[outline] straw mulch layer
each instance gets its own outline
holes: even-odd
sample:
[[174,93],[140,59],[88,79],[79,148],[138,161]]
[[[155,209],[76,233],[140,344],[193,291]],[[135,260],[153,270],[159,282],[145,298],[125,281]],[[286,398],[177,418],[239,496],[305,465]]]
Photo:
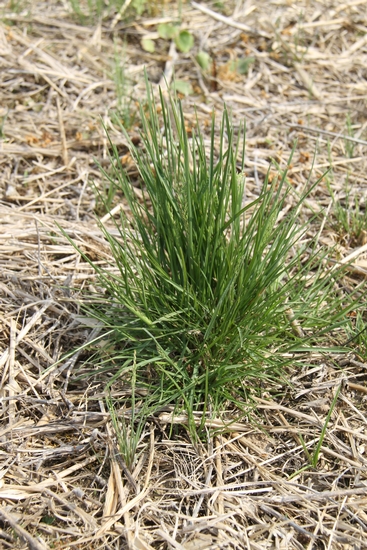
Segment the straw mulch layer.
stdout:
[[[366,356],[313,355],[309,370],[293,369],[292,386],[275,397],[265,394],[257,402],[256,422],[233,424],[225,434],[208,438],[208,443],[193,445],[179,419],[172,435],[168,412],[151,419],[143,431],[134,468],[129,472],[118,451],[118,442],[103,397],[103,380],[76,377],[87,356],[72,350],[96,336],[99,327],[87,326],[80,316],[78,299],[97,283],[91,269],[59,231],[57,222],[93,260],[107,265],[111,256],[94,216],[109,218],[89,183],[105,186],[97,161],[108,171],[108,144],[100,120],[106,125],[127,169],[133,171],[124,138],[112,122],[111,112],[119,108],[131,121],[131,136],[139,138],[135,99],[144,99],[144,66],[156,90],[164,70],[169,83],[174,69],[176,78],[191,83],[194,92],[182,100],[189,123],[195,119],[195,105],[200,123],[209,129],[211,110],[221,113],[224,103],[232,109],[235,124],[247,119],[247,171],[249,193],[257,194],[272,157],[284,168],[296,138],[298,143],[288,178],[296,190],[301,191],[310,174],[315,147],[318,151],[310,181],[315,181],[332,164],[329,181],[337,201],[345,199],[346,180],[364,207],[367,193],[367,79],[367,3],[363,0],[300,1],[260,0],[228,5],[223,13],[211,3],[182,5],[183,26],[195,34],[195,49],[188,54],[179,53],[170,42],[157,38],[157,23],[178,16],[177,4],[156,5],[151,14],[138,19],[108,18],[101,23],[83,26],[72,14],[66,2],[44,2],[1,2],[0,43],[0,327],[1,407],[0,450],[0,547],[5,549],[88,548],[261,549],[366,548],[367,517],[366,422]],[[335,231],[331,197],[324,178],[307,203],[306,213],[327,209],[318,241],[326,247],[338,242],[339,259],[355,254],[346,286],[352,288],[366,276],[366,234],[362,232],[356,240]],[[325,433],[316,469],[310,467],[299,437],[305,439],[311,455],[319,441],[332,400],[341,384],[340,394]],[[193,57],[201,49],[210,53],[215,63],[209,73],[203,73]],[[121,404],[118,413],[128,418],[129,389],[120,384],[113,389]],[[156,40],[156,52],[147,53],[140,47],[143,37]],[[236,60],[250,58],[247,75],[234,70]],[[116,62],[121,68],[125,91],[119,95],[116,83]],[[125,205],[118,193],[110,203],[116,214]]]

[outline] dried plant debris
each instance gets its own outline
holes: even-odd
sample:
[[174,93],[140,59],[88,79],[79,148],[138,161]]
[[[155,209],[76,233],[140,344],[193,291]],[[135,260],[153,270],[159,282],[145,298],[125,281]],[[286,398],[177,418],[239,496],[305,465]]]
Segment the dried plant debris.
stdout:
[[[198,122],[210,135],[212,110],[220,114],[225,103],[236,128],[246,119],[246,176],[248,201],[257,198],[272,158],[284,170],[295,140],[298,144],[286,179],[293,188],[285,205],[285,215],[306,185],[325,175],[306,201],[301,221],[311,220],[308,238],[329,249],[328,265],[347,264],[347,273],[338,285],[339,296],[353,292],[365,279],[367,271],[367,203],[366,128],[367,5],[365,1],[279,1],[191,3],[161,2],[108,2],[98,17],[79,18],[77,8],[97,10],[102,3],[77,1],[17,2],[7,0],[0,5],[0,362],[1,371],[0,484],[0,547],[5,549],[92,548],[270,549],[367,548],[366,392],[367,347],[365,297],[361,292],[361,311],[350,311],[349,343],[354,352],[337,354],[314,349],[302,367],[289,363],[290,386],[253,396],[250,419],[224,424],[221,418],[208,418],[203,428],[207,436],[193,442],[188,433],[185,414],[178,416],[170,406],[137,424],[142,395],[122,378],[110,385],[110,401],[106,400],[104,377],[86,375],[94,369],[94,357],[81,347],[88,342],[99,343],[102,327],[79,308],[83,297],[103,295],[89,259],[114,273],[110,250],[96,220],[101,218],[112,233],[121,210],[128,213],[128,202],[105,175],[112,175],[109,144],[102,121],[116,147],[121,164],[130,175],[138,198],[142,196],[138,175],[117,119],[123,124],[139,149],[140,122],[137,101],[145,102],[144,67],[157,93],[159,84],[171,87],[174,80],[183,82],[182,102],[188,130]],[[182,52],[158,35],[158,26],[165,22],[191,32],[195,42],[189,53]],[[75,241],[83,256],[63,237],[58,225]],[[144,51],[141,41],[154,40],[155,52]],[[335,329],[335,346],[342,343]],[[277,173],[271,167],[270,182]]]

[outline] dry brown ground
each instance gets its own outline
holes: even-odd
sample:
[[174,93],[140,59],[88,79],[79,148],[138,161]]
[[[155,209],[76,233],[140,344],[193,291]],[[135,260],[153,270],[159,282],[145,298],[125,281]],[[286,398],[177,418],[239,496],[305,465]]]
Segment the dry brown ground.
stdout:
[[[209,439],[208,445],[193,445],[183,430],[169,440],[163,418],[158,417],[145,427],[139,446],[139,457],[130,476],[116,455],[116,436],[104,403],[102,382],[74,378],[83,357],[76,352],[64,361],[61,357],[94,336],[93,329],[80,324],[78,298],[82,290],[93,289],[94,273],[60,233],[54,222],[60,224],[81,248],[103,264],[109,261],[110,254],[94,218],[100,207],[88,182],[104,185],[95,159],[108,168],[108,147],[100,120],[104,121],[123,156],[128,152],[123,139],[110,120],[110,113],[118,104],[113,78],[114,46],[123,60],[134,100],[144,97],[143,67],[154,84],[174,67],[177,78],[191,82],[195,93],[184,99],[184,112],[193,118],[195,104],[200,122],[207,125],[213,108],[220,113],[224,102],[233,109],[235,123],[247,119],[247,172],[249,188],[257,192],[272,157],[284,167],[295,139],[299,140],[289,179],[300,190],[309,176],[316,143],[319,150],[311,180],[315,181],[332,162],[334,193],[342,200],[347,176],[355,194],[366,202],[367,90],[367,4],[366,0],[322,1],[249,0],[228,9],[229,20],[221,21],[189,4],[183,6],[183,24],[195,34],[195,49],[189,54],[180,54],[161,39],[154,54],[146,54],[139,45],[142,37],[154,38],[160,17],[177,16],[177,5],[168,4],[151,16],[128,22],[107,20],[92,26],[81,26],[67,10],[67,2],[24,2],[16,14],[10,10],[19,3],[0,2],[3,19],[0,23],[0,183],[0,325],[1,406],[0,457],[0,548],[138,548],[210,549],[229,548],[264,549],[367,548],[366,356],[330,357],[313,355],[313,368],[293,374],[293,386],[277,398],[258,400],[260,427],[244,423],[233,425],[232,431]],[[320,242],[329,246],[338,237],[342,258],[358,250],[359,273],[350,272],[350,285],[356,284],[365,273],[365,234],[355,243],[331,231],[332,208],[320,234]],[[298,472],[308,463],[298,435],[301,433],[312,451],[319,438],[335,391],[342,381],[342,389],[325,435],[317,467]],[[203,77],[192,56],[200,49],[208,50],[215,60],[215,72]],[[325,184],[319,184],[309,203],[316,211],[332,203]],[[256,59],[245,76],[231,71],[231,61],[248,55]],[[348,115],[353,126],[346,140]],[[118,208],[122,201],[117,195],[112,205]]]

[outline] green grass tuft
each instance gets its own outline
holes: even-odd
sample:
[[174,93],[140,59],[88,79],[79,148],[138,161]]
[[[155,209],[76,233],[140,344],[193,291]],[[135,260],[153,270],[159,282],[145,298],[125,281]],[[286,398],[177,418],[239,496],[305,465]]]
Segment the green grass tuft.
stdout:
[[144,397],[144,416],[172,404],[176,413],[184,411],[188,416],[190,432],[197,433],[194,412],[200,412],[203,423],[207,416],[230,410],[233,419],[245,415],[251,395],[287,383],[288,367],[311,350],[342,351],[329,340],[329,335],[338,333],[348,321],[346,313],[356,307],[357,297],[337,292],[342,269],[324,269],[326,252],[319,251],[304,235],[310,226],[300,224],[300,210],[310,188],[291,210],[283,210],[289,190],[285,172],[270,184],[266,176],[259,198],[247,202],[244,174],[245,140],[243,129],[236,133],[227,110],[223,113],[217,139],[214,117],[208,140],[202,133],[198,125],[189,137],[181,104],[171,96],[166,102],[161,94],[158,109],[151,88],[147,85],[147,105],[140,109],[142,150],[129,143],[139,173],[143,199],[139,198],[120,163],[117,150],[111,142],[113,173],[107,175],[126,197],[131,213],[122,213],[113,233],[101,226],[119,273],[103,269],[86,257],[97,273],[106,294],[89,307],[89,312],[105,326],[104,344],[99,351],[99,370],[109,374],[109,387],[119,378],[139,389]]

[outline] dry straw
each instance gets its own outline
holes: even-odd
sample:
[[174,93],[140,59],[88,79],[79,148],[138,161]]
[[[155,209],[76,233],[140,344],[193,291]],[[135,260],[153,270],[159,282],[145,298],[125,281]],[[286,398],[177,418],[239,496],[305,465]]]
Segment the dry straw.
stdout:
[[[110,264],[111,253],[95,221],[94,214],[106,215],[88,183],[91,179],[101,190],[105,184],[94,158],[108,170],[108,142],[99,121],[101,116],[131,178],[136,176],[124,139],[109,113],[118,105],[112,71],[115,45],[110,29],[113,18],[84,27],[66,10],[67,2],[49,1],[7,5],[0,24],[1,85],[0,90],[0,228],[1,414],[1,546],[5,548],[186,548],[333,548],[365,548],[366,516],[365,402],[366,338],[361,331],[366,321],[350,312],[353,354],[338,356],[314,352],[307,368],[293,371],[291,388],[284,394],[257,397],[258,423],[236,422],[228,432],[194,445],[179,426],[174,437],[169,438],[172,409],[149,418],[137,446],[138,459],[128,477],[120,457],[116,432],[105,402],[104,385],[95,379],[75,380],[74,374],[89,358],[80,352],[56,364],[64,355],[98,335],[99,327],[82,324],[78,301],[85,291],[99,290],[93,269],[56,230],[56,220],[86,254],[104,268]],[[366,6],[365,1],[335,2],[329,6],[312,1],[295,3],[261,0],[245,13],[240,5],[226,8],[223,21],[188,4],[182,4],[183,23],[195,35],[195,54],[203,48],[216,63],[204,74],[189,55],[177,54],[168,60],[169,44],[161,43],[154,55],[142,51],[138,40],[153,35],[159,22],[177,17],[177,5],[166,6],[165,12],[115,24],[116,42],[126,53],[125,70],[131,82],[133,97],[144,100],[143,66],[147,67],[150,79],[158,81],[164,68],[174,64],[176,77],[191,82],[195,94],[183,100],[189,128],[196,118],[204,129],[213,109],[222,113],[224,100],[233,114],[235,126],[246,117],[247,125],[245,169],[249,202],[258,196],[271,156],[284,169],[295,138],[299,141],[287,179],[298,194],[309,177],[315,146],[318,152],[311,181],[316,181],[331,164],[328,182],[320,182],[307,200],[302,220],[320,213],[306,238],[317,235],[319,246],[338,246],[332,259],[339,262],[358,251],[338,292],[350,293],[361,282],[365,263],[364,243],[337,229],[334,204],[326,183],[332,188],[337,203],[343,207],[348,183],[352,205],[356,195],[364,212],[367,191],[365,141]],[[116,414],[129,421],[132,388],[122,383],[111,389],[112,398],[122,403]],[[317,467],[300,471],[309,464],[302,440],[311,455],[324,431]],[[231,71],[233,60],[254,57],[246,76]],[[126,210],[127,203],[118,192],[111,199],[111,208]],[[262,37],[231,25],[238,22],[270,37]],[[340,392],[326,428],[325,423],[338,387]],[[288,212],[294,200],[290,194],[284,212]],[[138,128],[133,126],[128,135],[138,137]],[[206,427],[222,427],[218,418]],[[109,231],[115,231],[113,223],[106,221]]]

